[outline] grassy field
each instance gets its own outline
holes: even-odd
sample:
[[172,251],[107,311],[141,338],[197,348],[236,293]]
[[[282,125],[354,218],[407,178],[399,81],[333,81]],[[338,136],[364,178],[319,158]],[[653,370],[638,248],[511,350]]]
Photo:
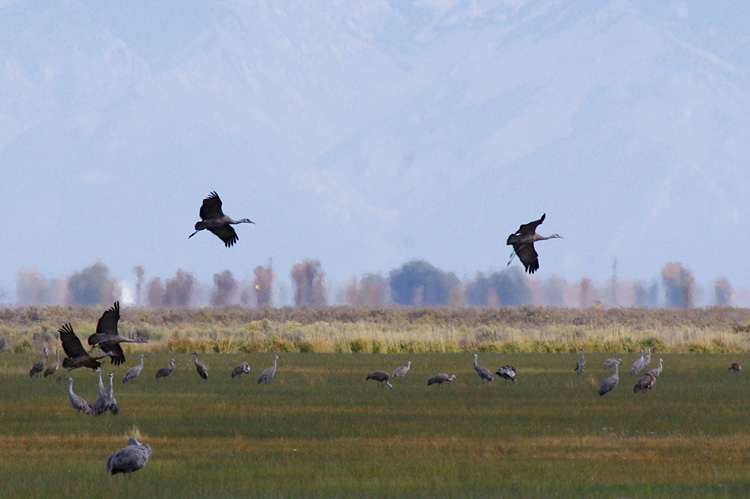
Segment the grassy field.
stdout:
[[[474,372],[470,353],[372,354],[280,353],[277,376],[269,386],[254,383],[260,371],[271,363],[272,353],[205,354],[200,357],[211,369],[207,382],[197,377],[189,354],[150,352],[142,376],[127,386],[118,381],[138,357],[127,346],[128,364],[114,369],[120,414],[94,417],[74,413],[66,397],[67,383],[49,379],[29,379],[27,372],[39,353],[0,353],[0,477],[0,497],[240,497],[327,496],[350,497],[400,496],[413,497],[742,497],[750,495],[750,380],[746,373],[727,372],[732,360],[750,366],[749,354],[653,354],[664,358],[664,371],[651,393],[635,395],[631,390],[636,378],[623,370],[619,387],[602,398],[595,392],[608,373],[600,365],[609,354],[588,354],[585,374],[574,374],[576,354],[480,353],[479,362],[492,370],[509,362],[517,367],[520,381],[515,385],[500,379],[484,387]],[[135,427],[154,450],[149,464],[131,478],[105,475],[106,456],[124,445]],[[364,380],[369,370],[391,370],[409,360],[414,362],[406,378],[395,380],[392,390]],[[73,374],[76,392],[93,402],[96,395],[96,374],[80,370]],[[439,372],[455,373],[459,379],[440,388],[425,385],[427,378]],[[229,373],[239,360],[248,360],[253,370],[248,378],[231,380]],[[156,380],[153,373],[174,356],[178,369],[167,379]],[[635,354],[623,354],[627,369]]]

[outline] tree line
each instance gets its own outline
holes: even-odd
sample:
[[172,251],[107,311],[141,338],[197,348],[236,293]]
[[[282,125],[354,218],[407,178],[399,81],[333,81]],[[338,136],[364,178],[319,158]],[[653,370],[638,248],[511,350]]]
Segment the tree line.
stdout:
[[[452,272],[444,271],[423,260],[412,260],[386,274],[368,274],[351,278],[334,289],[328,289],[324,271],[319,260],[308,259],[292,266],[289,275],[293,290],[293,305],[300,307],[336,304],[364,307],[379,307],[393,304],[408,306],[456,306],[497,307],[529,304],[586,308],[592,306],[694,308],[698,288],[690,270],[679,263],[671,262],[664,266],[659,277],[650,281],[622,282],[614,275],[606,283],[596,284],[586,277],[574,283],[554,277],[543,280],[526,276],[518,266],[490,272],[478,272],[471,278],[461,280]],[[271,307],[281,305],[274,302],[274,286],[278,285],[276,272],[271,263],[254,267],[251,279],[238,280],[229,269],[214,275],[208,293],[197,291],[208,287],[197,282],[192,273],[179,268],[171,278],[147,277],[143,266],[135,266],[135,303],[150,308],[184,308],[207,305],[218,307],[237,305],[247,307]],[[63,279],[49,280],[34,268],[18,271],[16,283],[17,305],[105,305],[122,298],[122,291],[105,264],[98,262]],[[733,288],[724,276],[713,282],[713,305],[732,306]]]

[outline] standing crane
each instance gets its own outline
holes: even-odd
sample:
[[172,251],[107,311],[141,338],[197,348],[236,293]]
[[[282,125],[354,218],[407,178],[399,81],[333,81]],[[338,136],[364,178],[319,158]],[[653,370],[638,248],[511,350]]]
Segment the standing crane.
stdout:
[[728,369],[736,373],[741,371],[741,366],[739,363],[735,362],[732,362]]
[[622,360],[621,358],[608,358],[603,364],[603,368],[608,369],[614,367],[616,363],[620,362],[621,364]]
[[[576,363],[575,371],[580,375],[584,370],[586,364],[584,356],[584,349],[582,346],[579,351],[580,352],[580,356]],[[619,362],[614,364],[616,366],[620,361]]]
[[119,365],[125,362],[125,358],[124,353],[120,345],[122,343],[144,343],[147,341],[142,338],[129,338],[119,335],[118,330],[118,323],[120,316],[119,302],[115,302],[113,306],[104,312],[97,324],[96,332],[88,337],[88,344],[94,346],[98,345],[103,352],[110,353],[112,364]]
[[169,376],[174,370],[175,368],[175,364],[174,359],[171,359],[169,365],[163,367],[158,370],[155,375],[156,379],[157,379]]
[[85,413],[86,414],[91,414],[92,410],[91,406],[82,397],[78,395],[73,392],[73,377],[68,378],[69,383],[69,387],[68,392],[69,399],[72,406],[76,411]]
[[392,384],[389,381],[390,376],[388,372],[380,370],[378,370],[370,373],[366,376],[366,380],[371,380],[371,379],[380,383],[380,387],[384,386],[385,383],[389,388],[393,388]]
[[275,354],[272,366],[269,367],[263,370],[260,375],[257,382],[260,384],[264,382],[269,383],[275,374],[277,366],[277,361],[279,358],[279,356]]
[[32,366],[29,371],[29,377],[33,377],[37,376],[42,373],[45,367],[46,363],[48,359],[48,347],[44,346],[43,351],[44,357],[35,362]]
[[454,374],[449,375],[445,373],[440,373],[428,379],[427,385],[429,386],[433,384],[438,384],[438,387],[441,388],[443,383],[452,381],[456,379],[456,375]]
[[96,370],[98,377],[98,397],[92,409],[93,415],[97,416],[111,411],[115,415],[119,413],[119,406],[113,394],[113,381],[114,373],[109,373],[109,388],[105,387],[102,381],[102,374],[100,369]]
[[55,374],[59,368],[60,362],[60,349],[56,347],[56,360],[52,363],[45,369],[43,374],[45,378]]
[[644,365],[643,367],[644,369],[648,367],[650,363],[651,359],[651,355],[652,347],[649,347],[648,346],[646,355],[644,359]]
[[647,372],[647,374],[654,376],[654,378],[658,378],[660,375],[662,371],[663,367],[663,360],[664,359],[660,358],[658,367],[652,369]]
[[249,364],[247,362],[243,361],[238,364],[233,370],[231,374],[231,378],[233,379],[238,376],[240,376],[243,374],[249,374],[251,371]]
[[516,233],[510,235],[507,240],[506,245],[513,245],[513,251],[510,256],[509,266],[515,253],[524,266],[526,272],[532,274],[539,269],[538,255],[534,247],[534,243],[538,241],[556,238],[562,238],[562,236],[555,234],[545,237],[536,233],[536,229],[544,220],[547,214],[543,214],[540,219],[520,226]]
[[391,377],[394,378],[402,377],[407,373],[410,368],[412,361],[408,361],[406,366],[400,366],[395,369]]
[[517,375],[515,367],[510,365],[506,365],[499,368],[496,373],[500,377],[513,382],[514,384],[517,383],[516,375]]
[[85,367],[95,370],[101,366],[100,359],[112,355],[108,352],[103,355],[92,357],[83,347],[80,341],[76,335],[70,323],[66,323],[58,330],[63,349],[68,357],[63,360],[62,366],[69,371],[76,368]]
[[128,369],[125,374],[122,380],[123,384],[129,381],[134,381],[140,374],[143,368],[144,364],[144,359],[147,357],[145,353],[140,354],[140,363]]
[[603,381],[598,391],[598,395],[602,396],[609,392],[615,388],[619,382],[619,365],[621,364],[621,360],[614,364],[615,373]]
[[203,201],[199,214],[202,220],[195,224],[195,231],[188,237],[190,238],[201,230],[207,229],[220,238],[228,249],[238,241],[237,234],[231,224],[250,223],[255,224],[250,219],[246,218],[235,220],[223,213],[222,208],[222,202],[217,193],[213,191]]
[[642,391],[646,394],[645,390],[649,390],[652,389],[653,385],[656,380],[656,377],[649,373],[646,373],[637,381],[633,388],[633,393],[638,393]]
[[205,364],[198,360],[198,353],[197,350],[194,354],[194,363],[197,372],[199,376],[205,380],[208,378],[208,369]]
[[493,375],[491,374],[489,370],[482,366],[477,363],[478,354],[474,352],[473,357],[473,365],[475,370],[479,376],[483,384],[485,380],[491,383],[494,379]]
[[644,350],[642,348],[640,351],[640,358],[636,359],[633,363],[631,367],[630,374],[635,375],[646,367],[644,354]]
[[147,444],[139,442],[135,436],[129,438],[127,446],[111,454],[108,458],[106,464],[107,472],[113,475],[120,473],[131,473],[143,468],[148,461],[152,452],[151,447]]

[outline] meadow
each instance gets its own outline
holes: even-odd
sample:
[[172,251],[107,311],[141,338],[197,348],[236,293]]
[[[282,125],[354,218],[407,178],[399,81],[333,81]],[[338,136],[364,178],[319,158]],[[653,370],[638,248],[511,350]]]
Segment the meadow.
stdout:
[[[107,362],[103,372],[114,372],[120,414],[94,417],[76,413],[70,406],[64,380],[29,378],[28,369],[40,356],[41,345],[57,346],[54,331],[69,320],[82,339],[92,332],[102,309],[60,307],[0,309],[0,328],[4,348],[0,356],[0,474],[0,497],[290,497],[676,497],[744,497],[750,493],[750,383],[745,372],[728,372],[731,361],[750,366],[747,335],[733,326],[747,323],[746,310],[710,309],[692,311],[612,310],[571,311],[538,307],[486,310],[380,309],[162,310],[123,309],[120,333],[143,335],[150,343],[125,346],[127,364],[115,367]],[[105,460],[135,432],[154,449],[149,464],[131,477],[106,476]],[[636,377],[627,373],[637,351],[647,345],[654,347],[652,367],[663,357],[665,370],[650,393],[633,394]],[[518,384],[499,379],[484,386],[473,369],[471,355],[477,350],[481,364],[493,370],[510,363],[518,369]],[[389,390],[364,378],[376,368],[389,371],[411,359],[413,368]],[[624,359],[618,388],[601,398],[595,392],[609,373],[601,363],[614,354]],[[96,396],[97,375],[88,370],[73,371],[74,390],[92,403]],[[142,375],[132,384],[120,383],[126,369],[137,363],[140,351],[148,354]],[[271,364],[274,353],[280,355],[276,377],[268,386],[255,383],[261,370]],[[208,381],[197,376],[190,353],[196,348],[209,368]],[[458,379],[441,387],[426,385],[427,379],[438,372],[455,373]],[[587,368],[581,376],[573,372],[579,346],[587,347]],[[246,377],[230,380],[231,368],[246,359],[253,371]],[[157,380],[153,374],[173,357],[178,367],[170,377]]]

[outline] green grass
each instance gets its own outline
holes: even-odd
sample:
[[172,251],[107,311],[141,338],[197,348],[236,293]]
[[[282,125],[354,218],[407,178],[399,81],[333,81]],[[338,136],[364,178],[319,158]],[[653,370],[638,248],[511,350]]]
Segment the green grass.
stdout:
[[[0,497],[53,497],[57,496],[230,497],[250,496],[361,497],[385,496],[432,497],[620,497],[740,497],[750,495],[750,383],[746,374],[726,371],[732,360],[750,365],[750,355],[664,354],[664,372],[650,394],[632,394],[635,377],[623,373],[619,387],[602,398],[595,394],[599,384],[609,373],[600,367],[607,354],[587,355],[587,368],[583,375],[574,374],[575,354],[480,354],[479,362],[493,370],[509,362],[519,369],[518,385],[501,380],[484,387],[472,368],[470,354],[280,354],[277,376],[270,385],[256,385],[257,374],[273,360],[270,354],[205,354],[200,357],[210,368],[208,382],[197,378],[190,355],[150,353],[141,377],[133,384],[121,385],[122,374],[137,358],[129,352],[128,365],[114,368],[120,414],[91,417],[75,413],[67,401],[67,383],[49,379],[28,379],[27,370],[38,355],[3,353],[0,357],[0,477]],[[107,477],[104,464],[109,453],[123,446],[134,427],[154,449],[150,463],[131,477]],[[390,370],[412,359],[412,370],[390,390],[364,380],[367,372],[378,369]],[[96,395],[96,376],[89,371],[74,372],[75,391],[92,402]],[[426,386],[427,378],[439,372],[456,373],[459,379],[440,388]],[[239,360],[248,360],[253,370],[248,378],[230,380],[229,373]],[[178,369],[167,379],[155,380],[153,372],[175,357]],[[628,370],[634,355],[623,355]]]

